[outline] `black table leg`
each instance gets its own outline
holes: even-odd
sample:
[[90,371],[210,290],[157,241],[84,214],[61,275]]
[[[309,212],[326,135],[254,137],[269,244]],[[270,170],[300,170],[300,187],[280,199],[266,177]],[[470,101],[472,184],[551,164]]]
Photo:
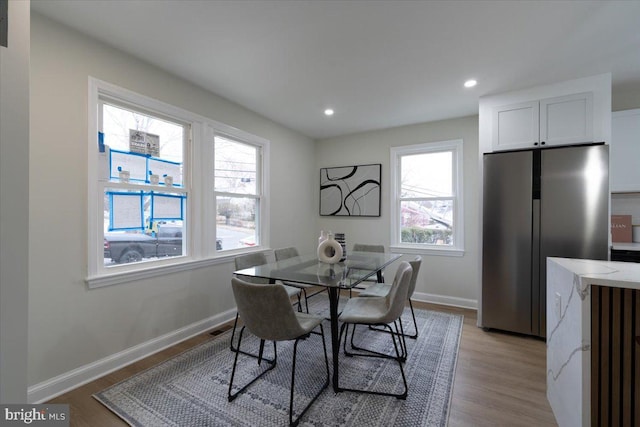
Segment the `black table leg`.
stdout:
[[333,368],[333,388],[335,393],[341,391],[338,384],[339,372],[338,364],[339,348],[340,344],[339,339],[338,316],[339,288],[335,287],[328,287],[329,300],[330,306],[330,314],[331,330],[332,346]]

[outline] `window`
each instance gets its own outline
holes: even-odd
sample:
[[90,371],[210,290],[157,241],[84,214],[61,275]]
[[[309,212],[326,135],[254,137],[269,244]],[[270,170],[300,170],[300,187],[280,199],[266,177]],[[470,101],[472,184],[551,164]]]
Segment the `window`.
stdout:
[[462,186],[462,140],[455,140],[400,147],[392,147],[391,152],[391,173],[393,184],[391,193],[392,217],[392,247],[421,251],[428,251],[433,254],[462,256],[464,238],[463,233]]
[[97,106],[89,116],[89,261],[87,284],[92,288],[193,268],[194,264],[200,265],[222,262],[224,256],[252,250],[268,243],[268,233],[263,225],[267,220],[267,171],[269,144],[266,140],[212,120],[91,78],[88,104]]

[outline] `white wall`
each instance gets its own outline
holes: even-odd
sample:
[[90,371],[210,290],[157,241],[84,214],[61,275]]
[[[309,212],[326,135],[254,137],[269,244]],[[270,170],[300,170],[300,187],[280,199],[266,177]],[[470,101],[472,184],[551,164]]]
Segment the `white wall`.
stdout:
[[636,82],[630,84],[615,86],[612,89],[612,112],[640,108],[640,83]]
[[[315,211],[318,216],[319,168],[376,163],[382,163],[382,210],[380,218],[347,218],[317,217],[317,235],[321,229],[345,233],[348,251],[356,243],[383,244],[388,252],[390,243],[390,164],[390,147],[458,139],[464,140],[464,189],[465,253],[463,257],[423,256],[423,262],[417,284],[415,298],[429,301],[475,308],[479,286],[478,236],[479,232],[477,186],[478,160],[478,116],[460,118],[394,128],[317,141],[316,150],[316,188]],[[389,269],[393,273],[395,266]]]
[[27,351],[28,291],[28,228],[29,130],[29,53],[30,1],[10,1],[8,5],[8,47],[0,47],[0,403],[24,403],[27,399],[27,365],[25,355]]
[[222,98],[155,68],[141,61],[34,14],[31,29],[31,127],[29,209],[29,327],[28,380],[31,401],[38,401],[104,372],[184,335],[230,317],[235,306],[230,288],[232,262],[151,279],[89,290],[84,282],[87,275],[87,159],[88,107],[88,76],[94,77],[271,140],[271,176],[270,233],[272,247],[295,245],[304,250],[313,248],[316,209],[313,197],[315,163],[313,141]]

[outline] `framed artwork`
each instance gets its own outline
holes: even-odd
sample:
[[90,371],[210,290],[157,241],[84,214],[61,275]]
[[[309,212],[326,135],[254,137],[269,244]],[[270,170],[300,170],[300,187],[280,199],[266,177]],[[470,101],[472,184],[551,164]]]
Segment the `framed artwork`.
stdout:
[[326,168],[320,168],[320,216],[329,216],[376,217],[381,216],[381,164],[350,166]]

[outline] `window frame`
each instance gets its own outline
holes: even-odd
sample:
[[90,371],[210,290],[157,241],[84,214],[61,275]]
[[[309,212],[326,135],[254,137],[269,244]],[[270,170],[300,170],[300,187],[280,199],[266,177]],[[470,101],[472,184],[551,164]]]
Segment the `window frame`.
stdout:
[[[268,199],[269,153],[270,141],[249,133],[163,102],[89,76],[88,145],[87,174],[88,179],[87,252],[87,276],[85,280],[89,289],[165,275],[171,273],[224,263],[237,254],[263,250],[269,242],[268,227]],[[183,152],[183,188],[175,187],[178,191],[187,195],[185,207],[185,232],[184,237],[185,255],[143,262],[104,267],[103,238],[104,188],[127,186],[101,177],[100,170],[98,146],[99,103],[105,98],[115,105],[129,108],[190,127]],[[261,155],[259,169],[261,185],[259,244],[253,247],[219,251],[216,248],[216,224],[207,222],[209,218],[215,218],[214,177],[214,138],[215,134],[260,147]]]
[[[394,147],[390,148],[390,176],[391,180],[390,201],[391,212],[390,217],[391,237],[391,250],[397,252],[447,256],[464,256],[464,250],[463,166],[463,139],[450,140]],[[403,156],[434,153],[440,152],[452,152],[452,190],[454,235],[453,245],[437,245],[422,243],[405,243],[401,241],[401,202],[405,200],[415,200],[415,197],[401,198],[401,191],[402,178],[401,161]]]

